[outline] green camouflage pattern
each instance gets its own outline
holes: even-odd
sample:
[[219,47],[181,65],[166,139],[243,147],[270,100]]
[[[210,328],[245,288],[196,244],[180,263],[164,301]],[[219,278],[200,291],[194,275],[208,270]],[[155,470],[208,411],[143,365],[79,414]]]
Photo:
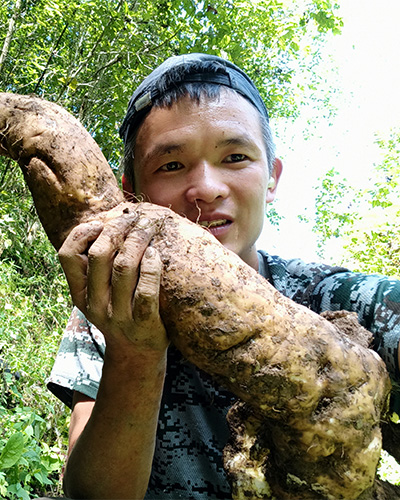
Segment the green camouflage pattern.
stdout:
[[[395,383],[399,380],[398,349],[400,337],[400,282],[383,276],[354,273],[345,268],[315,263],[308,264],[299,259],[285,260],[277,256],[272,256],[263,251],[259,251],[259,272],[270,281],[277,290],[286,296],[318,313],[328,310],[345,310],[357,312],[360,323],[374,334],[373,347],[385,362],[391,377]],[[48,384],[50,390],[70,407],[72,400],[72,391],[79,391],[95,399],[100,381],[105,347],[104,337],[99,330],[89,323],[81,312],[74,308],[64,335]]]

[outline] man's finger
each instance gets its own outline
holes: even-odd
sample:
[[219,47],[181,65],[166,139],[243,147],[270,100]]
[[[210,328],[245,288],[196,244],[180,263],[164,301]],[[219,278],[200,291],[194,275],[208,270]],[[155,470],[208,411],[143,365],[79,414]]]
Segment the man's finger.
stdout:
[[151,318],[159,314],[159,296],[162,268],[162,263],[158,252],[152,247],[148,247],[143,257],[140,272],[140,277],[136,289],[133,306],[133,315],[136,320],[141,322],[146,321],[151,321]]
[[113,314],[123,321],[132,319],[132,303],[138,279],[139,271],[139,267],[143,266],[142,258],[152,239],[158,230],[158,227],[146,219],[141,219],[132,231],[128,235],[122,249],[115,259],[113,268],[112,279],[112,306]]
[[114,260],[119,251],[123,248],[126,237],[137,221],[137,214],[125,214],[108,222],[101,233],[91,246],[88,253],[87,294],[87,306],[90,314],[103,315],[107,315],[110,302],[111,290],[111,279]]
[[93,222],[81,224],[73,229],[58,252],[59,259],[67,279],[74,304],[84,312],[86,308],[86,290],[88,261],[87,254],[89,248],[92,243],[99,235],[103,228],[103,224],[98,221],[91,221]]

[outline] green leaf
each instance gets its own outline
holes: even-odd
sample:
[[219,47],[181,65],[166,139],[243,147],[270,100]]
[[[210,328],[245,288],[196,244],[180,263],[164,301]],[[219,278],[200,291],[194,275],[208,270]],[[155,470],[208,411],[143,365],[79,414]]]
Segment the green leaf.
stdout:
[[23,433],[19,432],[12,435],[8,440],[0,456],[0,469],[6,469],[12,467],[20,458],[23,452],[24,446],[24,442]]
[[390,417],[390,419],[393,423],[398,424],[400,421],[399,415],[395,412],[393,412]]
[[35,473],[34,472],[34,477],[38,480],[41,485],[52,485],[53,483],[52,481],[48,479],[48,477],[40,471]]
[[22,487],[20,483],[16,483],[14,484],[9,486],[8,491],[12,493],[17,496],[17,498],[24,500],[30,500],[30,496],[26,490]]

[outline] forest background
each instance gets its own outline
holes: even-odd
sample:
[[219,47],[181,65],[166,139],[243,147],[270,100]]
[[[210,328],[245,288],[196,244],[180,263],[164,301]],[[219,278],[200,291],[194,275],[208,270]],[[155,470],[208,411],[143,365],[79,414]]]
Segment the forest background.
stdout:
[[[118,177],[121,151],[118,129],[132,91],[136,84],[166,57],[187,52],[206,52],[227,58],[245,69],[261,91],[273,120],[296,120],[306,97],[327,117],[336,112],[332,93],[319,69],[327,37],[340,34],[342,27],[339,5],[329,0],[246,0],[240,1],[154,0],[4,0],[0,6],[0,91],[39,95],[63,106],[79,118],[99,144]],[[62,494],[60,474],[66,450],[69,412],[46,388],[45,381],[49,373],[72,306],[66,283],[55,254],[37,220],[32,202],[17,166],[11,161],[0,158],[0,498],[27,499],[42,495],[56,496]],[[331,239],[343,241],[342,247],[351,249],[341,259],[365,271],[376,271],[396,275],[400,248],[395,221],[400,208],[396,203],[399,151],[397,136],[394,130],[389,141],[380,141],[386,158],[378,167],[374,185],[362,190],[346,182],[332,169],[321,178],[316,195],[315,216],[311,216],[321,253]],[[282,217],[273,207],[268,214],[270,224],[278,225]],[[372,209],[381,211],[366,223],[362,215]],[[391,465],[385,465],[385,475],[392,473]]]

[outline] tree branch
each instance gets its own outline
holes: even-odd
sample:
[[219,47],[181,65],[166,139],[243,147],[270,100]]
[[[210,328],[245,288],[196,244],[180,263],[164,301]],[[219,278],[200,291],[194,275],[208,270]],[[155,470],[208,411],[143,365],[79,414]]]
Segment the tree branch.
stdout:
[[65,24],[63,29],[52,49],[50,55],[42,72],[37,82],[33,91],[33,93],[36,93],[47,71],[55,52],[57,49],[66,30],[69,25],[69,24],[68,20]]
[[20,13],[21,8],[22,0],[16,0],[14,10],[9,22],[8,30],[4,41],[2,50],[0,56],[0,74],[5,61],[8,54],[12,38],[15,28],[16,19],[17,19]]

